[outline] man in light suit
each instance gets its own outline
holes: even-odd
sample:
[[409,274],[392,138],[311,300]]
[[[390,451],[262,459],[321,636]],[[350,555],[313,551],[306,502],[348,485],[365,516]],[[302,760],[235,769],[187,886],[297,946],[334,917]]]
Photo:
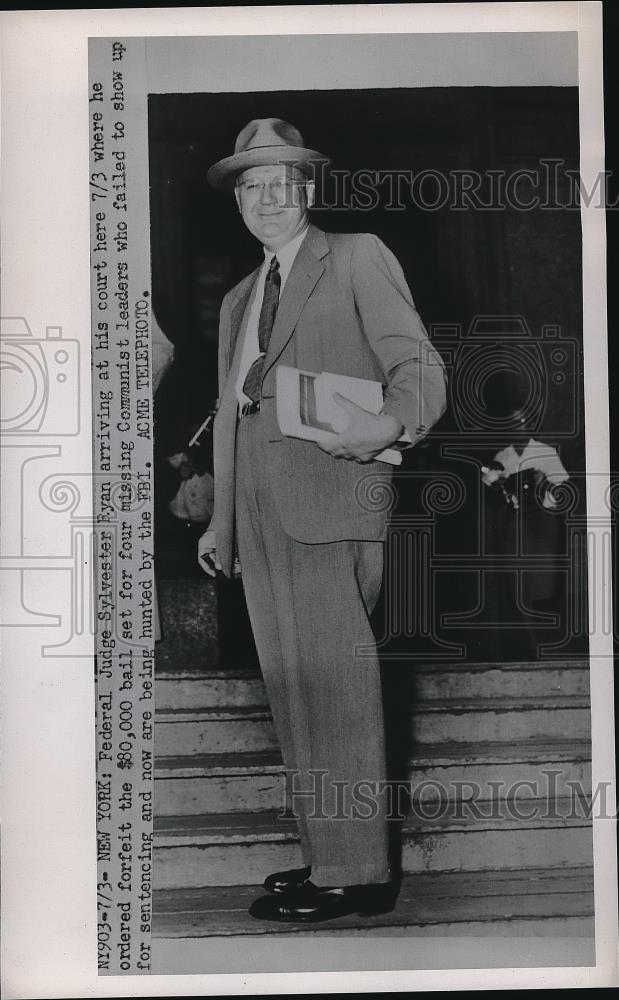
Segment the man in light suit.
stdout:
[[[294,776],[287,788],[298,822],[304,867],[271,875],[264,881],[269,893],[252,903],[250,913],[258,919],[317,922],[350,913],[369,914],[392,910],[397,890],[388,859],[384,726],[379,666],[369,617],[380,593],[391,467],[374,458],[407,430],[414,446],[445,411],[445,368],[426,336],[398,261],[376,236],[326,234],[309,223],[308,212],[314,201],[313,167],[327,158],[306,147],[298,129],[278,118],[251,121],[238,136],[234,152],[209,170],[208,181],[219,190],[233,191],[245,225],[264,247],[264,263],[227,294],[221,307],[219,355],[220,404],[214,427],[215,499],[213,521],[199,543],[199,559],[206,572],[230,575],[237,545],[248,609],[285,767]],[[323,445],[282,436],[276,416],[276,371],[279,364],[376,380],[384,385],[384,407],[378,416],[336,395],[349,420],[346,429]]]

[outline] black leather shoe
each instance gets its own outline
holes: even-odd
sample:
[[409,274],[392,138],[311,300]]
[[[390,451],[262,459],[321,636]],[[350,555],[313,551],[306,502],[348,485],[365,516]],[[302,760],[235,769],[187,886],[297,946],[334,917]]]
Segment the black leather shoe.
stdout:
[[307,881],[297,890],[282,894],[260,897],[249,908],[250,915],[258,919],[286,922],[316,923],[355,913],[362,917],[391,912],[394,908],[398,890],[393,883],[327,888],[318,887]]
[[303,867],[303,868],[288,870],[281,872],[274,873],[266,878],[263,884],[266,890],[273,893],[280,894],[295,890],[306,884],[310,877],[311,873],[311,867]]

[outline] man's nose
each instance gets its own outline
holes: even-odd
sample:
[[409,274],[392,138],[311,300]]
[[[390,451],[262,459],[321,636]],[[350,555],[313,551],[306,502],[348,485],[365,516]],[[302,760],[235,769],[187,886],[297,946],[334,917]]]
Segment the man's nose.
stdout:
[[272,203],[276,200],[271,189],[271,186],[269,182],[266,182],[262,188],[261,193],[260,200],[261,204],[268,204]]

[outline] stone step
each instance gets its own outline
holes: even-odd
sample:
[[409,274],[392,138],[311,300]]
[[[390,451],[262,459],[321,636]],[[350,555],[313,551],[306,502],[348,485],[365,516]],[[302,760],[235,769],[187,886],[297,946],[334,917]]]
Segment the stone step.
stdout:
[[[485,800],[494,795],[508,795],[510,791],[529,796],[566,795],[570,791],[565,782],[577,782],[587,795],[591,793],[590,746],[588,741],[532,741],[512,743],[417,745],[409,764],[409,780],[412,793],[422,795],[424,799],[460,798],[472,795],[471,781],[478,798]],[[203,813],[241,812],[279,810],[284,800],[283,767],[279,750],[270,751],[169,757],[157,759],[155,767],[157,815],[176,816]]]
[[[480,804],[469,808],[457,803],[415,809],[402,825],[402,869],[405,874],[458,871],[488,871],[590,865],[592,857],[592,830],[585,809],[570,799],[558,799],[549,803],[539,800],[519,801],[519,810],[526,818],[514,814],[513,803],[502,801],[490,803],[485,816]],[[155,821],[155,889],[194,888],[218,885],[259,885],[267,873],[301,866],[302,862],[295,820],[289,816],[281,817],[274,813],[254,813],[205,816],[157,817]]]
[[590,739],[590,705],[589,698],[557,695],[548,697],[453,698],[420,700],[414,705],[411,720],[411,734],[416,743],[435,743],[471,741],[476,734],[483,735],[484,741],[504,741],[509,742],[525,739],[562,737],[567,731],[576,739]]
[[[574,964],[592,964],[595,960],[593,945],[593,870],[589,867],[470,873],[466,872],[408,875],[403,880],[393,912],[365,918],[354,915],[338,918],[325,924],[307,925],[257,921],[248,914],[248,907],[257,896],[264,894],[261,885],[222,886],[205,889],[157,890],[153,899],[153,938],[199,938],[273,934],[319,935],[323,933],[355,935],[376,932],[384,934],[387,929],[410,928],[415,938],[421,934],[440,937],[449,935],[494,936],[570,935],[575,949]],[[591,950],[587,955],[583,953],[580,940]]]
[[246,671],[201,670],[197,671],[156,673],[156,695],[157,707],[166,710],[193,710],[201,708],[228,707],[267,706],[268,701],[262,676],[254,672]]
[[[518,697],[522,695],[546,697],[554,695],[586,697],[589,690],[589,664],[585,661],[554,662],[540,663],[480,664],[433,663],[429,664],[394,663],[389,665],[388,671],[406,673],[403,679],[403,694],[411,699],[464,698]],[[203,670],[169,672],[157,670],[157,705],[163,709],[192,709],[228,706],[267,705],[267,695],[261,675],[248,671]]]
[[[590,735],[590,714],[588,697],[554,695],[549,697],[419,699],[413,706],[411,718],[411,737],[418,743],[470,742],[479,733],[485,741],[510,742],[526,739],[560,738],[567,732],[575,739],[588,739]],[[156,752],[157,756],[265,750],[276,746],[276,738],[268,709],[260,706],[187,710],[183,709],[158,709],[156,715]]]
[[278,746],[270,712],[264,706],[238,708],[217,708],[193,711],[179,710],[156,710],[155,749],[157,756],[184,755],[267,750]]
[[161,816],[188,815],[205,812],[214,813],[278,810],[282,802],[283,782],[281,755],[276,748],[272,751],[262,751],[234,754],[212,754],[158,758],[155,767],[157,814]]

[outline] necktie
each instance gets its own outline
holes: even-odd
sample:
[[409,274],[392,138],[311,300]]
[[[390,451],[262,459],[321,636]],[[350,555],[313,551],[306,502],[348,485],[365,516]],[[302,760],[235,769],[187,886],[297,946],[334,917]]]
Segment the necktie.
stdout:
[[278,307],[281,278],[279,271],[279,263],[275,255],[271,261],[266,277],[263,300],[261,308],[258,326],[258,340],[260,355],[253,363],[248,372],[243,385],[243,392],[254,402],[259,402],[260,398],[262,377],[265,357],[268,346]]

